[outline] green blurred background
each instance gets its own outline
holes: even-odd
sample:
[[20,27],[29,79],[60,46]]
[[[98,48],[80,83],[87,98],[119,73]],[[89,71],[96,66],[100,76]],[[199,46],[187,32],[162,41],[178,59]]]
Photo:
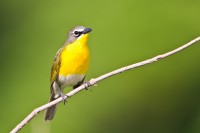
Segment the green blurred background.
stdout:
[[[0,55],[1,63],[0,67],[1,73],[0,79],[1,83],[0,92],[0,133],[8,132],[20,122],[35,108],[47,103],[49,96],[49,82],[50,70],[55,53],[64,43],[68,30],[77,25],[82,25],[93,28],[89,40],[89,45],[91,52],[91,65],[86,80],[97,77],[105,73],[123,66],[138,62],[166,52],[182,45],[200,35],[200,19],[199,15],[200,9],[200,1],[196,0],[190,1],[175,0],[171,1],[153,0],[154,1],[134,0],[122,0],[114,1],[103,0],[99,1],[89,0],[82,1],[74,0],[69,1],[63,0],[41,1],[37,0],[33,1],[21,0],[4,1],[0,0]],[[92,87],[92,92],[88,91],[84,91],[71,98],[65,107],[62,102],[58,108],[55,118],[50,122],[43,122],[44,112],[42,112],[19,132],[26,133],[125,133],[200,133],[200,84],[199,80],[200,76],[200,43],[191,47],[183,51],[158,62],[123,73],[100,82],[97,87]],[[66,92],[71,91],[69,87]]]

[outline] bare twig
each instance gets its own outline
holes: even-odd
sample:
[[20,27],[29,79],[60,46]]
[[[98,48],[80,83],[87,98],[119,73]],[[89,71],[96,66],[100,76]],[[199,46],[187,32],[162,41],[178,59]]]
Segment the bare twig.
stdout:
[[[200,41],[200,37],[197,37],[197,38],[178,48],[161,55],[159,55],[150,59],[148,59],[144,61],[127,66],[121,68],[108,73],[93,79],[92,79],[88,82],[87,82],[75,89],[66,94],[66,97],[65,95],[64,99],[67,99],[67,97],[70,97],[83,90],[86,88],[87,88],[94,85],[98,82],[112,76],[134,68],[138,67],[155,62],[159,60],[167,57],[181,51],[182,50],[186,48],[199,41]],[[15,133],[17,132],[24,126],[40,112],[50,107],[63,101],[63,98],[59,98],[49,103],[35,109],[20,123],[11,131],[11,133]]]

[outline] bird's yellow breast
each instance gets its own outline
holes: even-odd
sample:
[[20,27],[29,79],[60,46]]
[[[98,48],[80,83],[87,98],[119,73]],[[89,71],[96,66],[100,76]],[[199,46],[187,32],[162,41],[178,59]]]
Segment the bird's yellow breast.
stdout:
[[74,42],[70,44],[67,44],[63,50],[61,54],[61,64],[59,72],[59,75],[66,76],[70,74],[83,74],[85,75],[88,69],[89,63],[89,50],[87,44],[88,38],[88,34],[83,34]]

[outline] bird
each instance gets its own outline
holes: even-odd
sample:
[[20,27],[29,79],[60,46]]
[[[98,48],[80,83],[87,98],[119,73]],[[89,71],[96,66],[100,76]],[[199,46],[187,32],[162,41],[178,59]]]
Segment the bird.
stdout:
[[[63,89],[69,86],[72,86],[73,88],[74,89],[80,86],[84,81],[85,76],[89,66],[90,58],[89,50],[88,45],[88,38],[89,34],[92,30],[91,28],[87,28],[83,26],[77,26],[73,28],[68,32],[68,36],[64,44],[57,52],[55,56],[51,70],[50,81],[50,98],[49,102],[50,102],[60,97],[61,97],[65,96],[63,92]],[[57,105],[53,105],[46,110],[44,119],[45,121],[49,121],[53,119],[56,111]]]

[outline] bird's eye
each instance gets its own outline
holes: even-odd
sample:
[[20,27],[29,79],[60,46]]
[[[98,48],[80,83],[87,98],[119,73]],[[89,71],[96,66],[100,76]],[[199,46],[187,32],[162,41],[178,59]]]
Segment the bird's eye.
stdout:
[[80,36],[82,32],[78,31],[74,31],[74,36],[78,37],[79,36]]

